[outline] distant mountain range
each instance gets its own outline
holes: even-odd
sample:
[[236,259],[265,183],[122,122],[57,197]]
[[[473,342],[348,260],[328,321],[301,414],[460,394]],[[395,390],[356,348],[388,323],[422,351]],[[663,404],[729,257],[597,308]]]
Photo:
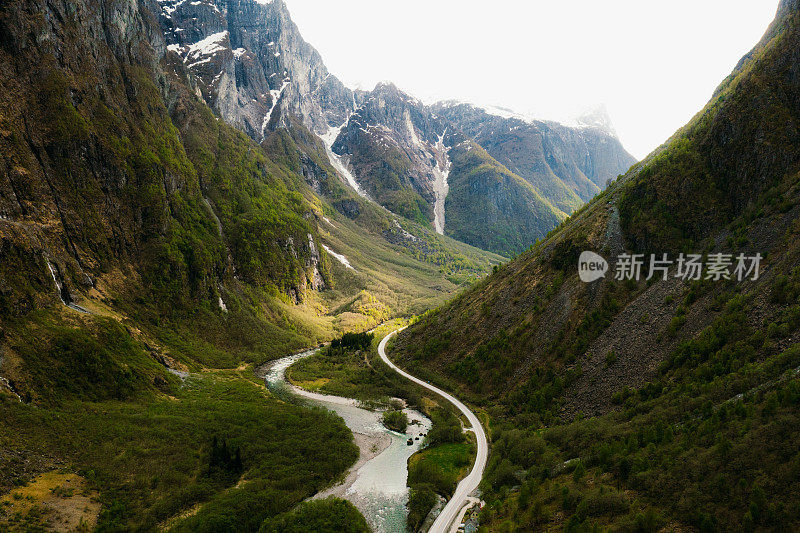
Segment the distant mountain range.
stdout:
[[[292,116],[325,141],[330,159],[350,187],[395,213],[472,244],[502,253],[517,253],[541,237],[635,162],[620,144],[606,115],[602,113],[576,126],[492,114],[469,104],[436,104],[430,107],[386,82],[369,91],[351,91],[327,70],[318,52],[304,41],[282,0],[269,2],[214,0],[195,1],[159,0],[157,10],[170,52],[174,52],[185,65],[198,94],[227,122],[259,142],[279,128],[292,128]],[[470,160],[475,165],[490,164],[475,175],[462,164],[460,184],[472,187],[472,194],[449,197],[447,186],[452,148],[465,136],[486,149],[486,158]],[[501,190],[485,186],[487,168],[513,178],[490,177],[503,182]],[[464,227],[468,213],[472,222]]]
[[458,129],[484,147],[493,158],[530,183],[542,196],[563,213],[570,214],[606,187],[608,181],[625,172],[636,160],[621,146],[604,107],[577,119],[575,125],[567,126],[551,121],[534,120],[505,110],[494,108],[487,109],[456,102],[447,102],[434,105],[434,112],[454,124]]

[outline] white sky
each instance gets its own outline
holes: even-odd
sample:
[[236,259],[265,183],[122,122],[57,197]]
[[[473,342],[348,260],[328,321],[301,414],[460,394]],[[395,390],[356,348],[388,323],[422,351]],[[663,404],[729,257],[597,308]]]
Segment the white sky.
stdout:
[[402,0],[285,0],[305,39],[319,50],[329,70],[349,86],[369,89],[384,79],[426,102],[449,98],[506,107],[541,118],[568,119],[586,108],[605,103],[624,146],[636,157],[643,158],[700,110],[740,58],[756,44],[775,15],[779,0]]

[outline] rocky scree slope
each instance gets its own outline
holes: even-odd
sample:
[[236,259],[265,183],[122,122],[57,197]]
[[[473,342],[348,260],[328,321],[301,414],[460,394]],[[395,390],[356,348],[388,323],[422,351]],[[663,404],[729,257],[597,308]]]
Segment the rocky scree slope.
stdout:
[[318,52],[304,41],[282,1],[258,2],[251,0],[205,0],[194,2],[179,0],[157,0],[154,12],[159,18],[169,50],[179,56],[196,81],[198,92],[225,121],[243,131],[256,141],[264,140],[266,133],[280,126],[286,127],[289,114],[299,117],[310,130],[319,135],[326,133],[328,128],[341,125],[354,110],[353,93],[327,71]]

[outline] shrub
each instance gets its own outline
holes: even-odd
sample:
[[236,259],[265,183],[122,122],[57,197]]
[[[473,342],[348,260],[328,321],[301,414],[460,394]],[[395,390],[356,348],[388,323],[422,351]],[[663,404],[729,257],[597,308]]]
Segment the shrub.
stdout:
[[225,438],[221,442],[215,435],[212,440],[211,447],[209,454],[208,467],[207,475],[213,477],[238,478],[244,470],[241,455],[241,449],[237,446],[235,450],[229,449]]
[[331,348],[335,349],[339,348],[343,350],[363,350],[369,347],[375,335],[371,333],[346,333],[339,339],[334,339],[331,343]]
[[408,425],[408,418],[404,412],[395,410],[385,411],[382,418],[383,424],[389,429],[403,434],[406,430]]
[[413,486],[410,490],[407,507],[409,512],[407,520],[410,531],[417,531],[422,524],[426,517],[437,501],[437,496],[430,484],[421,484]]
[[581,481],[585,477],[586,473],[586,469],[582,462],[579,460],[573,472],[573,479],[576,483]]
[[302,533],[312,531],[319,533],[366,533],[370,531],[369,527],[361,513],[350,503],[344,500],[332,498],[321,500],[306,501],[290,512],[265,522],[260,529],[260,533]]
[[459,419],[453,413],[446,409],[438,408],[431,413],[431,418],[433,425],[432,429],[428,433],[426,437],[427,445],[432,446],[448,443],[456,443],[463,442],[465,439]]

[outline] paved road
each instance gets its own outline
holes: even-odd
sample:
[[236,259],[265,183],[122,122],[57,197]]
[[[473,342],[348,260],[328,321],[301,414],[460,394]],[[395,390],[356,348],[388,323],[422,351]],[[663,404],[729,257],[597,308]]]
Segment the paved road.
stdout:
[[462,508],[469,502],[468,497],[479,485],[486,465],[488,454],[488,444],[484,430],[475,414],[461,402],[453,396],[430,384],[409,374],[398,367],[388,359],[385,350],[388,340],[400,330],[396,330],[385,337],[379,345],[378,350],[381,359],[402,376],[432,391],[441,396],[457,407],[470,423],[477,439],[477,455],[472,469],[467,476],[460,481],[453,496],[441,512],[430,529],[428,533],[447,533],[454,520],[459,514]]

